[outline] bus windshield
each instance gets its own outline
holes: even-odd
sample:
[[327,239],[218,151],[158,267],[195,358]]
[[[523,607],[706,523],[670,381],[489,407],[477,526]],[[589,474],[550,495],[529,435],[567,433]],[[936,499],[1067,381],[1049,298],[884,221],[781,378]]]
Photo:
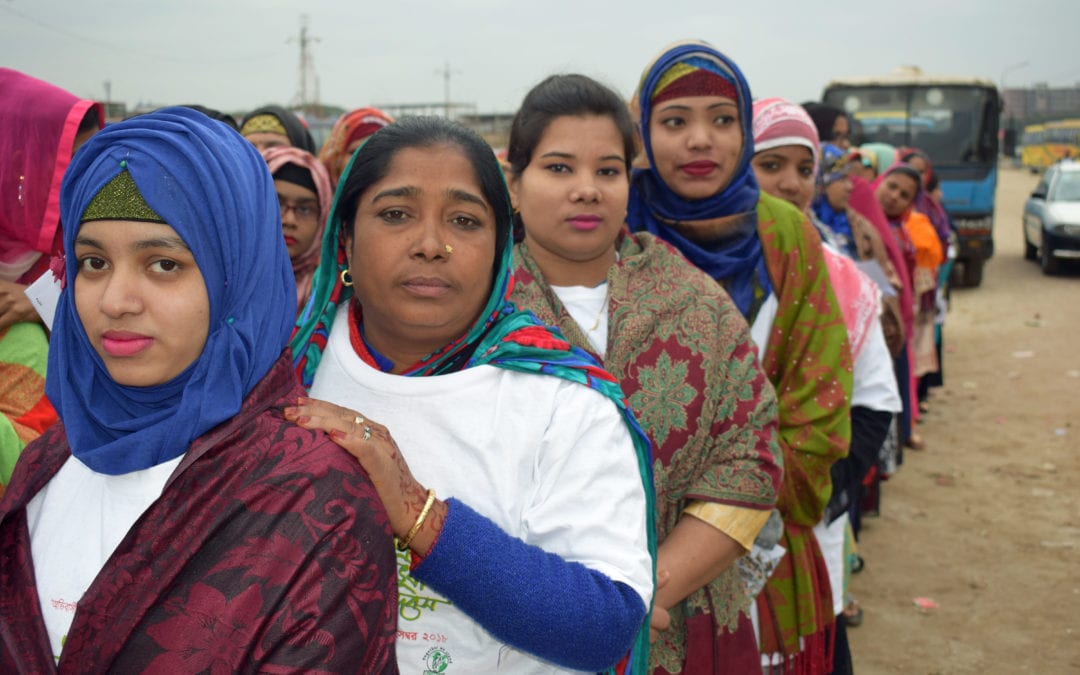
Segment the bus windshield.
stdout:
[[852,142],[859,145],[869,142],[882,142],[898,147],[906,146],[920,149],[927,153],[936,166],[986,164],[995,160],[996,156],[996,99],[992,90],[980,86],[940,85],[920,85],[856,86],[836,86],[825,93],[825,102],[845,110],[853,121]]

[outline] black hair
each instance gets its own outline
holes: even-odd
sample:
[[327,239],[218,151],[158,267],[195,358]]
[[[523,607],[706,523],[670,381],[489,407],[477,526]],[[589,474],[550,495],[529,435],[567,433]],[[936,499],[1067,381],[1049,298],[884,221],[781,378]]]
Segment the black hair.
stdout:
[[931,173],[929,177],[927,178],[925,188],[928,192],[932,192],[938,188],[940,183],[940,179],[936,173]]
[[534,151],[552,120],[559,117],[593,115],[611,117],[623,141],[626,168],[628,175],[636,151],[635,127],[626,104],[612,89],[586,76],[578,74],[556,74],[548,77],[532,88],[525,97],[513,120],[510,132],[507,159],[514,174],[521,174],[530,162]]
[[[533,87],[526,95],[512,122],[507,153],[507,161],[513,174],[520,175],[531,162],[533,153],[552,121],[558,117],[593,115],[609,117],[614,123],[623,143],[626,173],[630,175],[631,165],[638,148],[637,130],[625,102],[610,88],[586,76],[578,74],[556,74],[548,77]],[[525,231],[520,215],[515,213],[513,226],[514,242],[524,241]]]
[[810,101],[803,103],[802,106],[814,122],[816,128],[821,142],[829,142],[834,140],[833,128],[837,119],[841,117],[848,119],[847,114],[839,108],[828,104]]
[[95,131],[100,129],[102,120],[100,119],[97,105],[92,105],[87,110],[83,117],[77,130],[76,135],[84,133],[93,130]]
[[365,190],[385,176],[391,162],[399,151],[409,148],[429,148],[439,145],[450,145],[461,149],[472,166],[484,197],[492,208],[495,217],[496,251],[494,266],[497,271],[510,231],[510,201],[505,181],[494,151],[477,133],[455,122],[439,117],[410,117],[401,119],[380,129],[368,138],[357,152],[348,174],[343,177],[337,202],[337,218],[341,219],[341,231],[351,236],[359,201]]
[[231,115],[212,108],[197,104],[188,104],[183,106],[200,112],[216,120],[224,123],[235,131],[239,131],[239,125],[235,118]]
[[915,181],[916,185],[916,197],[923,188],[922,175],[910,164],[899,162],[878,174],[883,176],[895,174],[905,175]]

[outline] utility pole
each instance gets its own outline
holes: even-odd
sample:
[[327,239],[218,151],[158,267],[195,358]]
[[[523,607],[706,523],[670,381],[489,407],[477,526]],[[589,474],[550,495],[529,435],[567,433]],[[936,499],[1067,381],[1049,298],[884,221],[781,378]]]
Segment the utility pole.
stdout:
[[444,81],[444,115],[447,119],[451,119],[451,109],[452,107],[450,89],[450,82],[453,73],[460,72],[452,70],[448,61],[444,63],[444,68],[436,71],[436,74],[441,75]]
[[[319,106],[319,92],[318,81],[314,67],[314,62],[310,49],[312,42],[321,42],[320,38],[310,36],[308,30],[308,14],[300,15],[300,31],[299,36],[296,40],[300,47],[299,74],[300,87],[298,93],[294,98],[294,104],[299,106],[306,115],[313,115]],[[290,38],[287,42],[293,42],[294,38]],[[310,96],[313,91],[315,96]]]

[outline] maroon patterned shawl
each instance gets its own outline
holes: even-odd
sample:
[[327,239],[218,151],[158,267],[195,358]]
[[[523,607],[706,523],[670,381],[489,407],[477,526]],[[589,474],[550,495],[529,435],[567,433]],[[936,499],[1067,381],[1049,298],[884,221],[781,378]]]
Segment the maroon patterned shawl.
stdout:
[[303,395],[285,355],[247,397],[239,414],[194,441],[160,497],[133,526],[79,602],[58,666],[54,664],[35,585],[25,507],[70,456],[62,423],[26,448],[0,507],[0,672],[23,673],[255,672],[396,673],[395,650],[397,595],[395,558],[387,516],[367,475],[326,436],[284,422],[281,409]]

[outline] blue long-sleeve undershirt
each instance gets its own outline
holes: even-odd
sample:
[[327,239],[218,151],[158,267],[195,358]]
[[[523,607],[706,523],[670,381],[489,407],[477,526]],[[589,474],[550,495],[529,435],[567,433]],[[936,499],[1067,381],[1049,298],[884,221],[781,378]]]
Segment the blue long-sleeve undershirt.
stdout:
[[442,594],[500,641],[562,667],[597,672],[611,667],[630,651],[647,609],[639,595],[627,584],[614,581],[604,574],[524,542],[504,532],[495,523],[453,498],[447,500],[448,514],[436,545],[412,571],[412,576]]

